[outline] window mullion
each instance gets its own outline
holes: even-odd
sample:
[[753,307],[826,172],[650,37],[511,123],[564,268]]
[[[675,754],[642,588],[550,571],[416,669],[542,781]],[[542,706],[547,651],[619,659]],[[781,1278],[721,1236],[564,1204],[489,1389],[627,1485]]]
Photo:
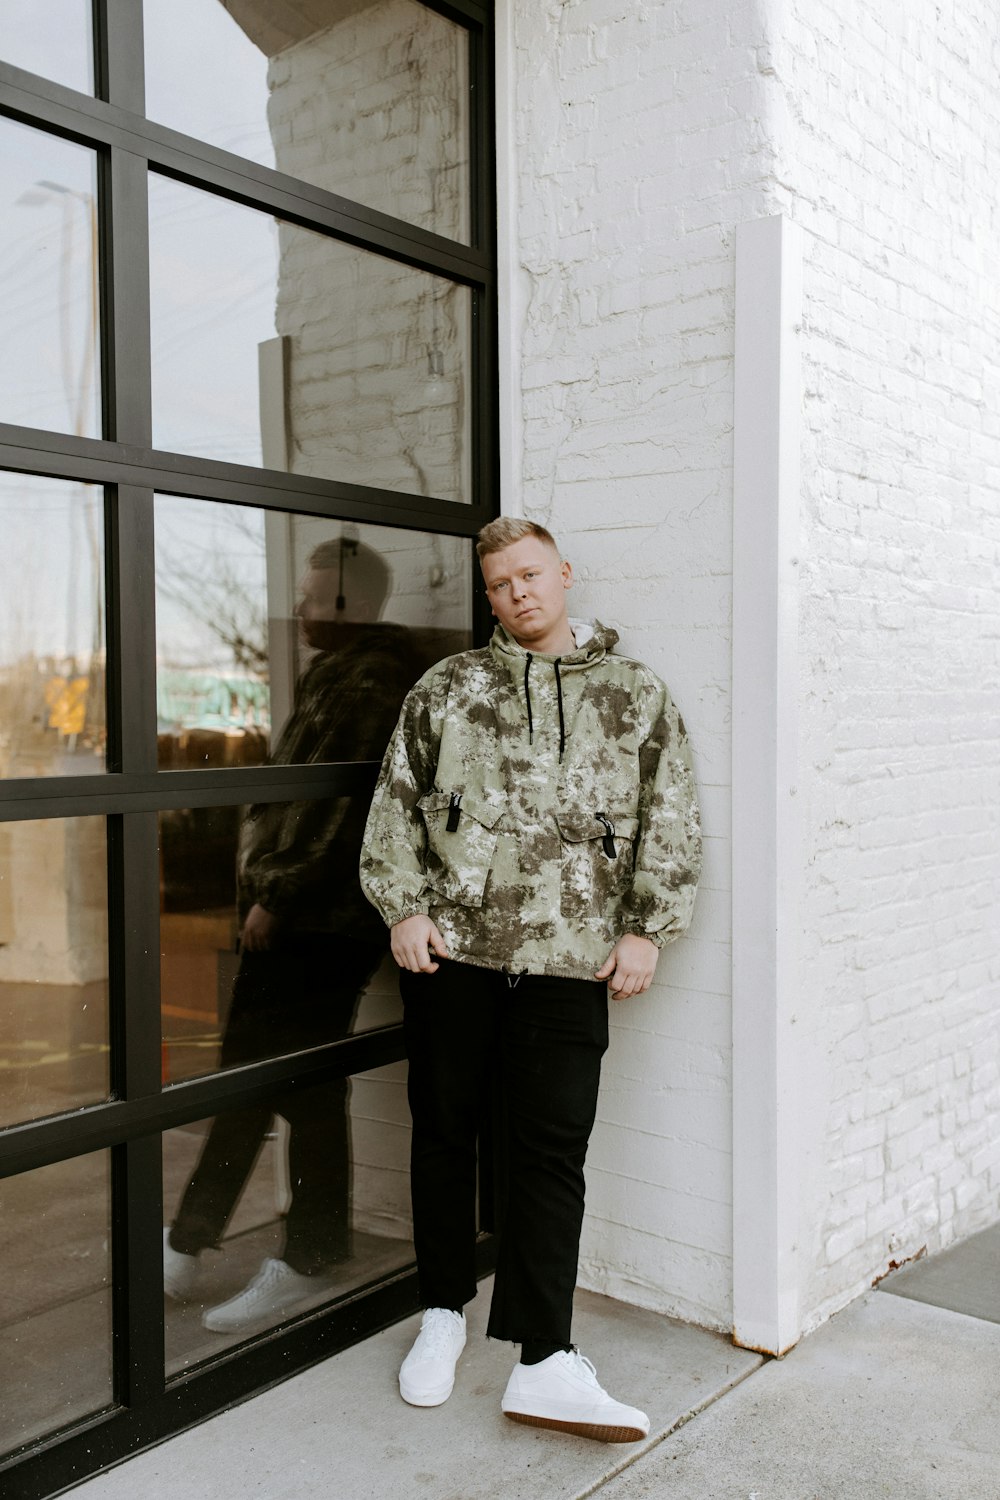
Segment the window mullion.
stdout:
[[98,96],[106,101],[139,114],[144,114],[145,104],[142,0],[93,0],[96,90]]
[[128,1142],[114,1149],[112,1178],[114,1291],[113,1308],[114,1387],[116,1402],[132,1411],[162,1396],[165,1382],[164,1332],[164,1304],[161,1275],[163,1206],[160,1136],[151,1134]]
[[103,321],[102,359],[105,390],[105,432],[110,439],[134,447],[150,447],[152,433],[150,363],[148,176],[145,158],[114,147],[107,154],[103,175],[101,268]]

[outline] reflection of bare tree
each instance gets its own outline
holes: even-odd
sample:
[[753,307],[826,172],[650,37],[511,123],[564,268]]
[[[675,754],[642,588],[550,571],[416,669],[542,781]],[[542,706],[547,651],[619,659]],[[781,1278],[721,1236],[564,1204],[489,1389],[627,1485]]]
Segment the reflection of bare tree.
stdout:
[[262,600],[251,593],[240,580],[237,569],[223,559],[217,559],[203,570],[178,564],[170,566],[169,575],[165,569],[159,580],[160,593],[182,608],[194,620],[205,627],[214,639],[231,651],[236,668],[251,671],[266,681],[268,668],[268,655],[266,645],[266,617]]
[[218,535],[216,525],[204,539],[190,535],[182,543],[176,535],[160,540],[157,563],[157,588],[159,595],[180,609],[207,632],[207,637],[230,651],[236,669],[250,672],[266,683],[268,678],[267,619],[267,596],[255,571],[247,568],[247,553],[261,555],[263,543],[260,528],[235,511],[225,515],[225,536]]

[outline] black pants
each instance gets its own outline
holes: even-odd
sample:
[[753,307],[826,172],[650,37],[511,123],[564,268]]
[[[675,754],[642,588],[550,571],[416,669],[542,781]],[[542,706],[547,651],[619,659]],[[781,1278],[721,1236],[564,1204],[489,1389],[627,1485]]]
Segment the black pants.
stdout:
[[[351,1159],[348,1107],[350,1081],[343,1079],[300,1087],[285,1087],[260,1104],[215,1117],[172,1225],[169,1243],[179,1253],[194,1254],[218,1243],[242,1193],[274,1115],[282,1116],[289,1124],[288,1167],[292,1198],[285,1219],[284,1260],[298,1272],[309,1275],[349,1255]],[[222,1039],[219,1066],[224,1068],[313,1047],[348,1035],[361,991],[382,958],[385,949],[371,944],[349,945],[334,935],[289,933],[264,951],[244,952],[234,984],[230,1011]]]
[[445,960],[435,975],[401,973],[413,1129],[411,1173],[415,1243],[422,1305],[460,1308],[475,1295],[477,1132],[486,1099],[495,1100],[496,1214],[499,1254],[487,1334],[499,1340],[569,1342],[584,1200],[584,1162],[596,1111],[601,1061],[608,1044],[608,994],[605,983],[524,975],[512,986],[503,974]]

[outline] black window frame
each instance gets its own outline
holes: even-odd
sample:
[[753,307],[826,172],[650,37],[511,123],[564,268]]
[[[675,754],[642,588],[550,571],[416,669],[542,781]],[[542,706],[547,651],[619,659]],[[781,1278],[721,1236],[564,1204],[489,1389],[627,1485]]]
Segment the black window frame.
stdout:
[[[496,228],[493,4],[488,0],[420,0],[426,7],[465,28],[469,35],[471,244],[453,241],[144,119],[143,0],[93,0],[96,94],[92,97],[0,61],[0,115],[75,141],[97,151],[103,438],[85,438],[0,422],[0,470],[101,484],[105,492],[108,760],[105,774],[0,781],[0,822],[99,815],[108,821],[111,1081],[109,1101],[0,1129],[0,1178],[107,1148],[112,1162],[112,1216],[114,1405],[0,1458],[0,1485],[10,1500],[40,1500],[387,1325],[417,1307],[416,1274],[411,1266],[293,1324],[236,1347],[182,1376],[165,1377],[163,1332],[161,1132],[269,1096],[279,1082],[337,1079],[402,1059],[401,1026],[386,1026],[316,1049],[162,1087],[160,1072],[158,813],[164,810],[371,792],[375,763],[176,771],[157,770],[153,545],[154,492],[468,538],[499,512]],[[148,171],[153,170],[469,287],[472,299],[472,504],[466,504],[159,451],[152,448],[149,327]],[[481,589],[473,592],[474,638],[484,641],[491,621]],[[492,1243],[480,1241],[480,1268],[492,1265]]]

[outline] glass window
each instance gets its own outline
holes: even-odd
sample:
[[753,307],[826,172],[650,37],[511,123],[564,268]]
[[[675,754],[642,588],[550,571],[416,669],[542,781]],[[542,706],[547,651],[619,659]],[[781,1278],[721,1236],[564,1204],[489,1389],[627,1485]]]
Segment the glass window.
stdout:
[[98,486],[8,472],[0,473],[0,532],[5,540],[0,553],[0,778],[99,773],[105,769],[105,698],[104,499]]
[[237,0],[222,7],[217,0],[144,0],[147,116],[238,154],[450,238],[468,241],[469,123],[468,35],[465,29],[412,0],[310,0],[309,4],[276,7],[267,0]]
[[380,760],[406,691],[428,665],[471,644],[471,547],[465,539],[159,495],[155,507],[159,756],[161,768]]
[[[396,1064],[347,1079],[304,1087],[289,1086],[261,1106],[229,1112],[163,1135],[164,1199],[170,1230],[164,1253],[167,1371],[172,1376],[258,1333],[337,1300],[412,1263],[413,1257],[409,1183],[410,1128],[404,1065]],[[221,1254],[203,1252],[218,1244]]]
[[93,93],[92,0],[3,0],[0,18],[0,57],[7,62],[82,92]]
[[457,501],[470,501],[470,292],[467,288],[154,174],[150,178],[152,388],[154,445],[160,449]]
[[6,1452],[112,1404],[110,1209],[110,1154],[101,1152],[64,1161],[0,1181],[0,1256],[4,1270],[0,1317],[0,1359],[4,1373],[4,1399],[0,1406],[0,1452]]
[[0,1091],[0,1126],[69,1110],[108,1097],[108,901],[106,823],[102,817],[81,817],[0,824],[0,1066],[4,1085]]
[[172,1083],[217,1070],[316,1047],[401,1018],[395,966],[388,957],[388,930],[361,890],[357,870],[369,799],[343,797],[334,799],[164,811],[160,816],[161,880],[161,992],[164,1081]]
[[97,254],[97,196],[95,152],[37,129],[8,120],[0,120],[0,153],[5,169],[0,179],[0,322],[0,421],[91,437],[101,436]]

